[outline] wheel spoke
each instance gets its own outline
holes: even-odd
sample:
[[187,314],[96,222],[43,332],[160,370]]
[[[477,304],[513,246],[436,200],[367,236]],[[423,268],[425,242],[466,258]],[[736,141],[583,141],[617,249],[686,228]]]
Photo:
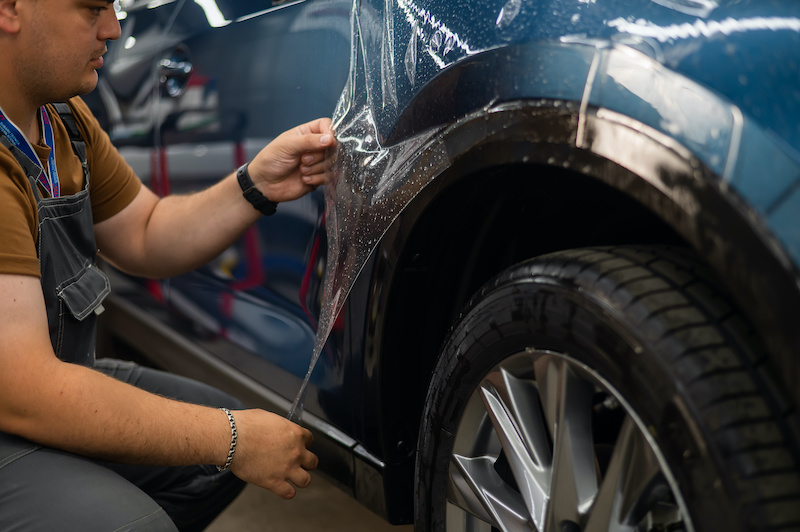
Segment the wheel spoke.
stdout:
[[[552,463],[552,454],[546,425],[542,415],[542,410],[537,386],[530,380],[518,378],[504,368],[489,375],[487,379],[493,385],[515,425],[538,470],[548,469]],[[549,475],[541,481],[543,486],[549,486]]]
[[630,418],[626,417],[619,435],[607,470],[584,532],[620,532],[634,530],[630,525],[623,525],[624,520],[621,516],[621,508],[626,486],[627,477],[630,471],[629,453],[633,451],[636,429]]
[[[626,478],[625,488],[622,492],[621,513],[622,521],[633,525],[639,523],[652,507],[656,501],[667,499],[672,492],[661,470],[658,460],[649,444],[640,430],[636,428],[632,437],[631,451],[629,453],[629,471]],[[631,419],[630,425],[635,425]]]
[[658,500],[666,497],[670,491],[656,458],[644,436],[630,417],[626,417],[615,445],[614,451],[600,489],[594,508],[585,528],[585,532],[616,531],[625,532],[634,530]]
[[541,413],[537,389],[532,382],[515,378],[507,371],[503,369],[488,376],[481,388],[483,401],[499,439],[518,487],[536,528],[542,531],[543,521],[550,490],[551,462],[552,458],[544,422]]
[[452,497],[451,501],[463,509],[490,523],[503,532],[530,532],[528,512],[521,495],[506,484],[494,469],[494,459],[489,457],[469,458],[454,454],[453,463],[460,474],[451,474],[451,485],[459,497]]
[[586,527],[586,532],[613,531],[633,531],[659,497],[669,493],[669,489],[662,474],[657,460],[644,436],[630,417],[626,417],[621,429],[607,470],[596,501]]
[[547,511],[546,528],[559,531],[562,522],[581,523],[591,507],[598,490],[598,483],[591,422],[591,411],[594,386],[579,377],[569,366],[568,362],[552,356],[543,356],[536,361],[534,366],[542,404],[553,438],[553,472],[550,504]]
[[487,460],[493,462],[495,461],[489,457],[470,458],[459,455],[453,455],[451,462],[450,469],[448,492],[448,502],[488,523],[492,523],[493,519],[487,511],[482,498],[478,494],[481,490],[480,486],[481,476],[472,471],[479,467],[468,463],[472,461]]

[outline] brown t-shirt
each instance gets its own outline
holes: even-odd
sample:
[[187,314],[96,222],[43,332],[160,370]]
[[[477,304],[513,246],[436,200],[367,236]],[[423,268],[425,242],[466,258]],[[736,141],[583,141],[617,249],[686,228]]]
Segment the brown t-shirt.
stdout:
[[[40,268],[37,254],[38,220],[36,201],[28,179],[17,161],[7,148],[0,144],[0,274],[18,274],[40,276]],[[140,190],[141,182],[118,152],[82,100],[77,96],[69,101],[86,146],[87,160],[90,171],[90,196],[94,222],[98,223],[112,217],[132,202]],[[57,170],[63,196],[75,194],[83,188],[83,173],[80,161],[72,148],[67,131],[54,108],[48,104],[47,109],[54,132]],[[43,145],[33,145],[41,161],[46,165],[50,150]],[[44,189],[40,186],[40,194],[46,196]]]

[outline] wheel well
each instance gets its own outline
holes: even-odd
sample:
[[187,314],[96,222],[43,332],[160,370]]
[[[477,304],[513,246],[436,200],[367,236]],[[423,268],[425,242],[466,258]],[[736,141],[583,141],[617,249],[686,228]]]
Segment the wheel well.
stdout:
[[[514,106],[470,118],[445,132],[433,150],[447,165],[445,170],[420,191],[388,229],[373,257],[368,289],[369,316],[365,316],[364,351],[365,402],[363,444],[384,462],[385,501],[392,523],[409,522],[413,503],[414,454],[422,409],[431,373],[447,332],[472,294],[491,278],[517,262],[549,252],[586,246],[671,244],[691,248],[710,265],[769,352],[764,375],[781,382],[797,405],[800,397],[796,384],[798,331],[792,320],[800,310],[796,272],[781,248],[740,196],[685,148],[654,130],[604,109],[577,115],[572,107]],[[411,171],[425,174],[433,170],[422,162]],[[793,434],[800,435],[800,417],[791,421]],[[585,134],[576,136],[575,124],[584,124]]]
[[414,221],[394,268],[394,277],[386,305],[384,332],[381,338],[380,396],[379,419],[383,441],[377,443],[384,451],[387,466],[397,465],[398,475],[407,486],[395,494],[411,505],[413,470],[408,461],[413,457],[425,394],[438,353],[449,329],[472,294],[496,274],[523,260],[552,251],[594,245],[635,244],[685,244],[681,237],[656,215],[629,196],[595,179],[567,169],[528,164],[496,166],[454,179],[470,161],[460,161],[434,190],[421,194],[396,222],[401,226]]

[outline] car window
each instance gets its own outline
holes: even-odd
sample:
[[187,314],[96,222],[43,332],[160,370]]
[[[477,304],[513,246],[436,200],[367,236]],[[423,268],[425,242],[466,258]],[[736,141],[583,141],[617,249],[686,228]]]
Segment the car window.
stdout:
[[[204,11],[212,26],[220,26],[244,18],[261,13],[274,7],[283,6],[304,1],[304,0],[191,0]],[[179,2],[179,0],[118,0],[119,10],[124,11],[131,11],[146,8],[150,9],[164,5]]]
[[206,11],[217,9],[228,20],[235,20],[265,11],[275,6],[285,4],[297,2],[299,0],[275,0],[271,1],[267,0],[193,0]]

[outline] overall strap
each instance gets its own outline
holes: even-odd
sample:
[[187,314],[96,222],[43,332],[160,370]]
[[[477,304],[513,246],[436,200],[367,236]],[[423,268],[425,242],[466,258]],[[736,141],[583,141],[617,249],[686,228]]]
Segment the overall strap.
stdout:
[[89,171],[86,156],[86,145],[70,106],[66,102],[52,103],[67,131],[74,151],[81,162],[86,180],[88,184]]
[[[81,163],[83,169],[86,186],[88,186],[89,178],[89,170],[86,158],[86,145],[71,109],[69,105],[63,102],[53,104],[61,119],[68,133],[74,152],[78,157]],[[42,169],[27,156],[4,135],[0,133],[0,143],[8,149],[17,160],[31,183],[32,188],[37,201],[40,199],[37,183],[37,181]]]
[[16,146],[4,135],[0,135],[0,144],[7,148],[19,163],[25,174],[28,178],[34,195],[37,203],[41,197],[37,185],[39,175],[42,171],[41,167],[32,161]]

